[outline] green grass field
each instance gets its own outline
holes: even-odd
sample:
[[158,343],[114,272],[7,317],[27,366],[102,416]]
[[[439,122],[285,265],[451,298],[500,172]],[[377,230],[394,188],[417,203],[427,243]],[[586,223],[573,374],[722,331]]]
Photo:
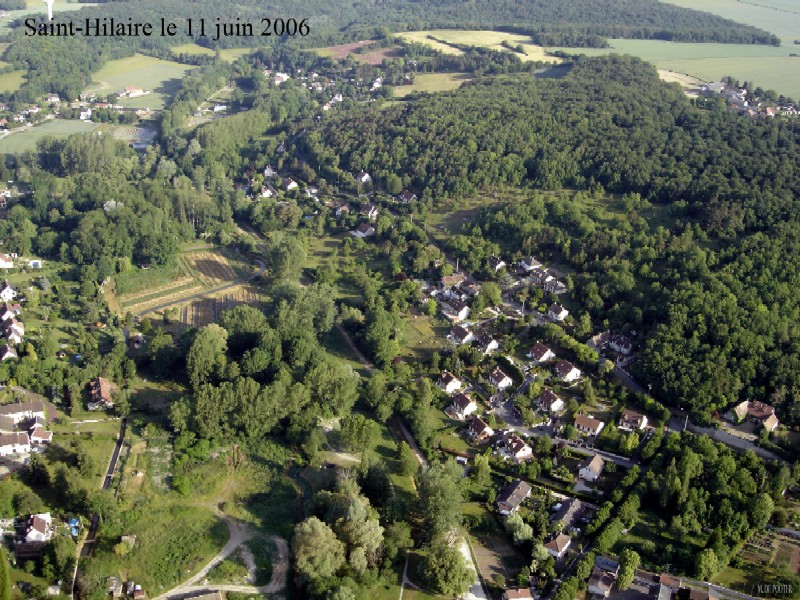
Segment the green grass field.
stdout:
[[[9,32],[9,24],[15,20],[32,14],[34,15],[39,14],[46,15],[46,11],[42,2],[38,0],[26,0],[27,7],[25,9],[6,11],[4,16],[0,21],[0,36]],[[63,2],[56,2],[53,6],[53,13],[72,11],[77,11],[84,7],[96,6],[96,3],[83,3],[79,4]]]
[[177,90],[181,80],[193,67],[138,54],[131,57],[110,61],[92,76],[94,83],[86,89],[99,95],[105,95],[118,92],[128,86],[134,86],[147,90],[152,90],[151,94],[138,97],[120,99],[119,104],[129,107],[138,108],[163,109],[167,100],[171,98]]
[[398,86],[394,88],[394,97],[401,98],[416,92],[427,92],[432,93],[452,90],[458,88],[463,82],[471,80],[466,74],[456,73],[427,73],[425,74],[417,74],[414,85],[408,85]]
[[791,44],[800,32],[800,5],[794,0],[663,0],[670,4],[715,14],[742,23],[754,26],[770,32],[781,38],[784,43]]
[[[178,46],[172,48],[173,53],[178,54],[203,55],[212,56],[216,55],[215,50],[193,43],[189,43]],[[228,62],[232,62],[239,58],[255,51],[255,48],[229,48],[220,50],[220,55],[222,59]]]
[[37,141],[46,136],[63,138],[76,133],[88,133],[97,128],[100,124],[90,123],[74,120],[53,120],[41,125],[17,130],[0,139],[0,153],[15,154],[31,150],[35,150]]
[[[25,70],[16,70],[0,75],[0,93],[7,93],[16,91],[22,86],[26,72]],[[4,62],[2,66],[6,65]]]
[[523,48],[524,53],[513,52],[524,60],[538,60],[554,62],[560,62],[560,58],[548,56],[542,47],[533,43],[529,36],[487,30],[471,31],[443,29],[445,30],[429,30],[403,33],[398,36],[410,42],[426,44],[446,54],[462,54],[461,50],[450,45],[451,44],[465,45],[482,47],[500,51],[510,51],[500,44],[505,41],[515,47],[520,44]]
[[790,54],[800,54],[800,47],[786,44],[780,47],[736,44],[675,43],[653,40],[636,40],[610,39],[611,48],[603,49],[569,48],[555,48],[551,49],[592,56],[604,55],[613,52],[637,56],[654,64],[660,69],[665,69],[698,78],[704,81],[716,81],[727,75],[736,77],[741,81],[748,80],[765,89],[772,89],[794,98],[800,98],[800,56],[794,58]]

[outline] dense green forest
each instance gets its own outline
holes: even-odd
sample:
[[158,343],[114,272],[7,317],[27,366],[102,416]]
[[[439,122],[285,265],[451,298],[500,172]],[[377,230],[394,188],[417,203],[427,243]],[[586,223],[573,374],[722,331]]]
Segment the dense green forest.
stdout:
[[[603,46],[607,37],[658,39],[680,41],[768,44],[780,43],[775,37],[766,32],[712,15],[650,0],[583,0],[566,3],[552,0],[538,0],[522,4],[509,0],[498,2],[481,1],[465,5],[455,1],[423,3],[399,0],[370,5],[354,2],[303,2],[284,0],[272,6],[270,14],[265,14],[263,4],[256,0],[239,0],[228,7],[225,3],[200,3],[186,0],[136,2],[135,21],[158,23],[161,18],[178,23],[181,34],[174,37],[72,37],[24,36],[20,26],[5,41],[16,41],[3,58],[18,68],[28,70],[28,79],[17,97],[28,100],[44,93],[54,92],[72,99],[89,83],[91,73],[106,61],[139,52],[166,57],[170,47],[189,41],[184,34],[186,18],[205,19],[210,23],[233,10],[242,22],[254,23],[258,34],[261,17],[308,19],[310,33],[306,38],[283,36],[280,42],[293,41],[301,45],[315,46],[376,36],[384,37],[387,32],[441,27],[462,28],[505,28],[530,34],[538,43],[569,46]],[[122,21],[133,18],[128,2],[112,2],[77,13],[58,13],[54,20],[112,17]],[[210,38],[198,38],[200,44],[218,47],[272,45],[278,42],[276,37],[225,37],[214,43]]]
[[[553,80],[516,76],[479,80],[455,92],[382,110],[332,118],[302,138],[303,152],[330,179],[340,170],[368,170],[384,184],[397,177],[433,201],[475,194],[490,186],[507,185],[549,189],[576,188],[589,191],[572,199],[539,197],[486,212],[449,245],[468,268],[477,268],[498,242],[505,252],[542,254],[567,262],[575,272],[576,297],[595,322],[609,321],[614,328],[637,331],[646,338],[637,372],[662,401],[693,409],[699,418],[748,396],[775,402],[782,419],[800,420],[799,303],[791,291],[798,284],[800,161],[797,129],[779,122],[741,118],[721,106],[702,109],[692,106],[676,88],[659,82],[655,69],[633,58],[579,59],[565,79]],[[607,192],[626,194],[622,221],[607,223],[603,211],[586,202],[593,194],[602,200]]]

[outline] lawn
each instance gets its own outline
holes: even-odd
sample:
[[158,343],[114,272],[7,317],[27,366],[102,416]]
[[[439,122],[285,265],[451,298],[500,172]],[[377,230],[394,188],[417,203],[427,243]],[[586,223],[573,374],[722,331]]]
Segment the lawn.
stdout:
[[416,92],[425,92],[432,93],[452,90],[458,88],[463,82],[471,80],[466,73],[426,73],[416,75],[414,84],[398,86],[394,87],[394,97],[398,98],[402,98]]
[[715,14],[742,23],[754,26],[770,32],[781,38],[784,43],[791,44],[800,31],[800,8],[795,0],[760,0],[754,1],[732,0],[663,0],[670,4]]
[[18,90],[22,85],[24,81],[26,72],[25,70],[14,70],[0,75],[0,93],[9,93]]
[[179,88],[181,80],[193,67],[162,59],[136,54],[135,56],[110,61],[92,75],[94,83],[88,87],[86,91],[93,92],[101,96],[116,93],[128,86],[134,86],[153,92],[136,98],[124,98],[119,100],[119,104],[127,107],[140,108],[163,109],[166,103]]
[[633,55],[653,63],[659,68],[694,77],[704,81],[716,81],[729,74],[743,81],[748,80],[765,89],[774,89],[780,93],[800,99],[800,57],[793,57],[789,54],[800,54],[800,48],[791,44],[785,44],[779,47],[740,44],[696,43],[679,43],[651,40],[610,39],[608,44],[612,47],[605,49],[571,48],[553,48],[572,53],[596,56],[613,52]]
[[[188,43],[177,46],[171,48],[172,52],[177,55],[181,54],[213,56],[217,53],[214,49],[209,48],[193,43]],[[239,58],[255,51],[255,48],[227,48],[220,50],[220,57],[227,62],[232,62]]]
[[75,120],[67,120],[55,119],[36,126],[17,129],[0,139],[0,153],[11,154],[16,154],[31,150],[35,150],[37,141],[48,136],[63,138],[78,133],[86,133],[91,132],[97,128],[100,124]]
[[[559,58],[548,55],[543,47],[534,44],[529,36],[488,30],[472,31],[446,29],[411,32],[400,34],[400,37],[410,42],[415,42],[428,45],[446,54],[462,54],[461,50],[449,44],[483,47],[499,51],[514,52],[521,60],[560,62]],[[513,46],[516,50],[512,51],[502,45],[504,41]],[[523,53],[518,53],[515,48],[522,45]]]

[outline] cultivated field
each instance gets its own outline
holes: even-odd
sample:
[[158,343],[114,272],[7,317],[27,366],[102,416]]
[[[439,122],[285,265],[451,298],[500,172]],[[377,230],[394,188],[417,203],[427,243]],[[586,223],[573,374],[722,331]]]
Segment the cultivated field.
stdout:
[[216,321],[224,310],[241,305],[256,305],[263,300],[257,289],[251,286],[243,285],[226,290],[220,297],[200,300],[179,308],[180,315],[178,320],[187,327],[202,327]]
[[400,47],[390,47],[388,48],[382,48],[356,55],[360,61],[377,66],[381,65],[384,59],[391,59],[401,57],[401,51]]
[[118,126],[113,126],[108,129],[109,133],[113,138],[131,143],[150,143],[157,137],[157,131],[153,129],[133,126],[131,125],[122,125]]
[[[452,44],[482,47],[500,51],[512,52],[523,60],[538,61],[561,62],[559,58],[548,55],[543,47],[534,44],[529,36],[486,30],[475,31],[461,30],[432,30],[411,32],[400,34],[402,38],[408,41],[426,44],[447,54],[458,54],[462,53],[460,49],[454,48]],[[515,48],[519,45],[522,45],[523,53],[512,51],[501,44],[505,41]]]
[[348,44],[344,44],[315,49],[314,52],[322,56],[340,59],[345,58],[356,50],[375,41],[373,40],[366,40]]
[[394,96],[400,98],[404,97],[415,92],[439,92],[452,90],[458,88],[463,82],[471,80],[467,74],[459,73],[427,73],[416,75],[414,85],[394,86]]
[[172,303],[179,305],[182,301],[191,302],[193,298],[207,292],[213,293],[213,289],[232,282],[251,273],[244,263],[240,264],[236,258],[230,258],[224,251],[210,248],[182,253],[178,258],[176,266],[171,268],[142,270],[130,275],[118,277],[116,284],[119,294],[115,297],[121,311],[141,315],[153,312],[161,306]]
[[100,124],[75,120],[67,120],[55,119],[41,125],[13,130],[0,139],[0,153],[13,154],[35,149],[37,141],[46,136],[61,138],[78,133],[87,133],[96,129]]
[[725,76],[733,76],[742,81],[748,80],[765,89],[772,89],[794,98],[800,98],[800,57],[793,57],[789,54],[800,54],[800,46],[785,44],[779,47],[758,45],[703,43],[677,43],[652,40],[634,40],[612,39],[608,41],[612,48],[602,49],[574,48],[552,48],[572,53],[596,56],[614,52],[636,56],[653,63],[656,67],[695,77],[705,81],[717,81]]
[[92,76],[94,83],[85,90],[101,95],[105,95],[118,92],[128,86],[135,86],[145,90],[152,90],[151,94],[133,98],[124,98],[119,100],[119,104],[127,107],[140,108],[163,109],[166,101],[175,94],[182,78],[195,67],[137,54],[131,57],[110,61]]

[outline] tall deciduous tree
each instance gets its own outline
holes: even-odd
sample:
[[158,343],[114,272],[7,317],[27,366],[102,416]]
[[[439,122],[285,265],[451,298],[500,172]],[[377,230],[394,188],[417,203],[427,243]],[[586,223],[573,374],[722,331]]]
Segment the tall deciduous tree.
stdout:
[[292,547],[295,563],[295,568],[302,579],[309,581],[332,576],[343,566],[345,559],[345,547],[329,526],[315,517],[310,517],[296,526]]

